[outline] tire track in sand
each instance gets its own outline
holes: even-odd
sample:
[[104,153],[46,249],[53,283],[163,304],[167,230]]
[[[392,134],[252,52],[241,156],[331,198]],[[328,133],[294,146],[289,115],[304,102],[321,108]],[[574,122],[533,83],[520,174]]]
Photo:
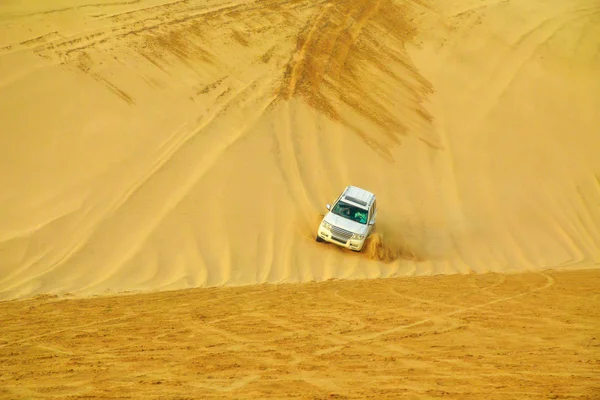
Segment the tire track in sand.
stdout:
[[[106,389],[92,386],[79,378],[88,373],[94,374],[97,382],[117,379],[143,397],[156,395],[158,389],[163,397],[186,397],[193,389],[195,397],[284,397],[288,395],[326,397],[369,397],[393,397],[401,392],[425,394],[429,388],[450,390],[450,397],[460,398],[496,388],[512,396],[522,391],[524,381],[546,387],[565,384],[559,393],[590,393],[589,377],[593,375],[596,356],[594,313],[589,303],[598,291],[594,281],[584,283],[580,279],[600,279],[599,274],[555,273],[556,285],[545,292],[511,301],[506,299],[551,285],[541,274],[507,275],[507,283],[499,289],[507,303],[496,307],[487,306],[479,297],[467,296],[464,303],[477,310],[444,318],[449,312],[418,303],[407,314],[404,300],[392,299],[385,287],[406,291],[409,296],[451,302],[465,290],[470,293],[468,280],[455,277],[428,277],[405,279],[350,281],[276,287],[269,285],[240,288],[201,289],[164,293],[61,302],[55,305],[45,302],[3,303],[8,315],[22,315],[23,319],[10,321],[0,336],[16,341],[35,330],[96,322],[100,324],[81,332],[67,332],[2,349],[0,361],[6,360],[6,382],[13,388],[53,388],[55,396],[68,397],[73,388],[90,390],[88,394],[107,397]],[[428,323],[374,340],[361,340],[365,334],[408,324],[414,310],[420,310],[420,319],[432,319]],[[152,309],[153,313],[103,324],[107,307],[115,307],[111,312],[144,311]],[[382,312],[373,317],[371,310],[356,306],[336,297],[335,290],[346,298],[382,306]],[[537,365],[559,359],[567,362],[569,374],[565,375],[558,364],[536,376]],[[367,322],[368,327],[356,326],[353,316]],[[493,274],[481,282],[497,283]],[[68,387],[54,387],[56,379]],[[120,371],[134,371],[121,378]],[[403,377],[392,384],[389,377]],[[108,394],[118,393],[118,387]]]
[[[103,209],[98,212],[94,218],[90,218],[87,223],[79,227],[79,231],[72,234],[72,243],[65,249],[54,255],[54,260],[49,262],[45,259],[39,259],[49,265],[34,276],[28,276],[27,280],[34,279],[69,262],[90,240],[97,231],[105,224],[115,222],[120,208],[129,202],[157,173],[175,159],[176,155],[191,141],[233,104],[239,103],[241,98],[259,99],[263,104],[258,108],[254,118],[244,122],[248,126],[258,119],[273,100],[267,89],[271,84],[268,77],[261,77],[234,91],[226,90],[223,95],[207,113],[201,125],[191,129],[186,125],[182,126],[162,143],[155,153],[148,158],[152,162],[146,170],[140,170],[135,180],[128,183],[121,189],[121,193],[112,198],[108,197],[103,204]],[[140,247],[158,224],[178,203],[185,195],[191,186],[203,175],[225,150],[241,137],[246,130],[242,129],[230,129],[228,137],[219,137],[219,144],[211,148],[211,152],[206,152],[202,160],[190,173],[188,182],[184,185],[179,186],[177,190],[170,194],[170,198],[155,214],[156,218],[149,222],[150,226],[141,231],[146,232],[136,240],[136,245],[130,246],[117,262],[109,263],[112,267],[106,273],[106,278],[121,265],[135,255],[135,251]],[[79,289],[85,290],[100,282],[91,282]]]
[[[416,29],[410,16],[412,4],[399,4],[389,0],[367,1],[354,1],[342,0],[324,9],[298,37],[298,49],[288,64],[281,90],[282,98],[300,97],[306,103],[331,119],[343,125],[380,156],[389,161],[394,160],[388,147],[400,145],[400,135],[405,135],[415,128],[431,124],[432,118],[422,105],[424,99],[432,89],[430,84],[418,73],[405,49],[406,44],[414,37]],[[434,148],[439,148],[433,137],[425,138],[421,134],[420,139]],[[385,79],[373,79],[373,70],[378,70]],[[351,120],[344,116],[350,111],[360,118]],[[390,61],[402,70],[397,73],[389,66]]]
[[[222,13],[244,8],[253,2],[247,2],[240,4],[230,4],[218,7],[190,7],[187,0],[181,0],[132,10],[125,12],[93,19],[89,24],[94,25],[93,20],[98,19],[109,19],[113,23],[108,30],[104,25],[81,32],[77,32],[67,36],[58,31],[50,32],[37,37],[2,47],[0,51],[5,50],[1,55],[26,50],[31,50],[42,57],[51,58],[56,55],[64,62],[68,61],[68,57],[70,53],[90,48],[116,38],[123,38],[131,35],[163,29],[175,28],[186,22],[209,17],[217,17]],[[70,9],[60,9],[42,14],[57,13]],[[73,7],[77,9],[82,7]],[[124,16],[128,18],[119,18]]]
[[479,127],[488,117],[495,107],[500,101],[520,72],[528,62],[532,60],[541,47],[545,45],[562,29],[568,24],[573,22],[581,18],[585,18],[599,13],[598,7],[592,7],[592,8],[580,9],[572,11],[567,11],[566,15],[560,15],[549,18],[542,21],[536,26],[521,35],[521,36],[511,47],[510,53],[503,57],[491,74],[488,82],[490,88],[484,98],[479,99],[482,112],[478,113],[479,117],[477,122],[475,128]]
[[[353,338],[349,338],[349,342],[363,342],[372,340],[415,327],[427,324],[432,323],[437,319],[453,316],[493,305],[499,303],[512,300],[550,288],[555,282],[554,278],[544,273],[537,273],[546,279],[546,283],[539,287],[518,294],[495,299],[490,301],[478,304],[474,306],[465,307],[430,318],[422,319],[413,323],[398,326],[384,331],[361,335]],[[343,348],[343,346],[336,346],[332,348],[319,351],[317,355],[328,354],[339,350]]]
[[[51,336],[60,334],[66,332],[71,332],[82,331],[87,328],[109,324],[120,321],[124,323],[129,320],[138,320],[144,316],[156,315],[156,309],[144,311],[129,310],[123,315],[112,317],[98,319],[92,322],[81,324],[77,324],[58,329],[52,329],[48,331],[29,336],[16,340],[10,340],[7,338],[1,338],[6,343],[0,343],[0,348],[16,345]],[[193,324],[208,328],[220,335],[225,335],[230,339],[236,341],[243,341],[244,339],[225,330],[215,327],[208,323],[203,323],[193,319]],[[197,305],[195,300],[192,302],[184,302],[175,306],[169,305],[163,310],[165,315],[169,312],[180,310],[192,309]],[[222,300],[218,298],[207,299],[202,300],[203,308],[215,303],[219,303]],[[62,302],[71,300],[57,298],[57,299],[37,304],[59,304]],[[27,331],[29,331],[29,327],[26,327]]]
[[[172,212],[192,188],[214,164],[225,151],[244,135],[247,130],[258,120],[269,107],[276,97],[267,90],[273,86],[269,77],[263,77],[247,84],[243,88],[236,91],[215,109],[211,111],[207,119],[199,126],[194,128],[175,141],[168,151],[162,154],[158,162],[154,163],[142,179],[135,184],[119,202],[119,208],[127,201],[134,201],[133,197],[157,172],[168,164],[174,161],[177,154],[185,151],[187,146],[214,122],[222,112],[226,112],[230,105],[248,102],[255,102],[258,106],[253,106],[254,112],[253,117],[245,119],[240,127],[231,127],[227,134],[208,138],[203,137],[199,139],[214,142],[210,145],[203,145],[203,158],[191,168],[189,168],[185,177],[179,179],[183,181],[165,197],[164,201],[151,220],[140,222],[147,225],[141,230],[144,234],[140,234],[116,262],[108,264],[112,265],[105,278],[109,278],[112,271],[117,271],[127,262],[131,260],[164,218]],[[183,154],[178,157],[188,157],[196,160],[198,152],[187,151]],[[83,287],[84,290],[101,282],[94,282]],[[115,209],[111,213],[116,219],[117,210]],[[112,219],[107,217],[103,221]]]
[[[284,101],[280,122],[281,126],[275,129],[278,154],[277,160],[291,195],[302,215],[303,224],[307,231],[312,231],[312,216],[318,207],[318,202],[308,194],[316,192],[308,188],[310,182],[303,170],[302,155],[300,151],[299,134],[294,128],[288,99],[309,90],[316,96],[330,68],[339,80],[340,70],[345,63],[351,48],[365,25],[378,7],[380,0],[368,3],[359,9],[358,18],[352,14],[357,11],[351,7],[329,3],[324,6],[322,11],[309,23],[308,32],[299,50],[295,52],[288,66],[280,96]],[[344,20],[340,23],[335,21],[341,12],[338,8],[344,12]],[[335,116],[327,105],[324,110],[328,115]],[[321,32],[325,29],[326,33]]]

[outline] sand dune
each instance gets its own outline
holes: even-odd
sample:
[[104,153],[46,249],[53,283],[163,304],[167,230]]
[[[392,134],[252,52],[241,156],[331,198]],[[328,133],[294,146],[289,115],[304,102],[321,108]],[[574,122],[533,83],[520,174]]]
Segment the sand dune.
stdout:
[[[503,272],[597,265],[600,259],[600,150],[599,7],[596,0],[555,3],[536,1],[479,2],[319,1],[145,1],[90,3],[71,0],[45,6],[4,3],[0,9],[0,297],[7,299],[50,293],[91,294],[277,282],[480,272]],[[315,229],[324,208],[348,183],[365,187],[379,195],[378,240],[366,254],[358,255],[314,242]]]
[[[598,0],[545,1],[537,0],[290,0],[166,0],[17,2],[12,0],[0,3],[0,399],[51,398],[454,398],[459,399],[598,398],[598,315],[600,240],[600,7]],[[314,241],[325,207],[349,184],[376,192],[379,209],[376,231],[361,254]]]

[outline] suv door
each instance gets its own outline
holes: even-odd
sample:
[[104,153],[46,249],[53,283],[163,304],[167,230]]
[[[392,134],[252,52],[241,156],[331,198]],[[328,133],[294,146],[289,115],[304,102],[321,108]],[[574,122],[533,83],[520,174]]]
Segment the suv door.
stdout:
[[375,224],[377,215],[377,211],[376,200],[374,200],[372,205],[371,208],[371,215],[369,219],[369,222],[373,221],[373,225]]
[[376,218],[377,209],[376,208],[376,200],[374,200],[369,210],[368,225],[368,235],[370,235],[373,229]]

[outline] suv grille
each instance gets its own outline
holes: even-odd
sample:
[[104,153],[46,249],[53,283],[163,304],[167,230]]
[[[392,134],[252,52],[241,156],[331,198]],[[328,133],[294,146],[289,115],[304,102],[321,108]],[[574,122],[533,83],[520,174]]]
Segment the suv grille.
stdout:
[[331,230],[333,238],[334,239],[343,243],[345,243],[350,239],[353,234],[354,233],[345,230],[341,228],[334,226],[332,226]]

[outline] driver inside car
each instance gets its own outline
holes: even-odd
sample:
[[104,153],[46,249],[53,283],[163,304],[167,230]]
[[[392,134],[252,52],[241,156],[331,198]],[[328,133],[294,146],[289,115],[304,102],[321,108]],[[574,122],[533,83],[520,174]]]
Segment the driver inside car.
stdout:
[[356,211],[354,215],[354,219],[359,222],[365,224],[367,218],[366,213],[360,212],[361,211]]

